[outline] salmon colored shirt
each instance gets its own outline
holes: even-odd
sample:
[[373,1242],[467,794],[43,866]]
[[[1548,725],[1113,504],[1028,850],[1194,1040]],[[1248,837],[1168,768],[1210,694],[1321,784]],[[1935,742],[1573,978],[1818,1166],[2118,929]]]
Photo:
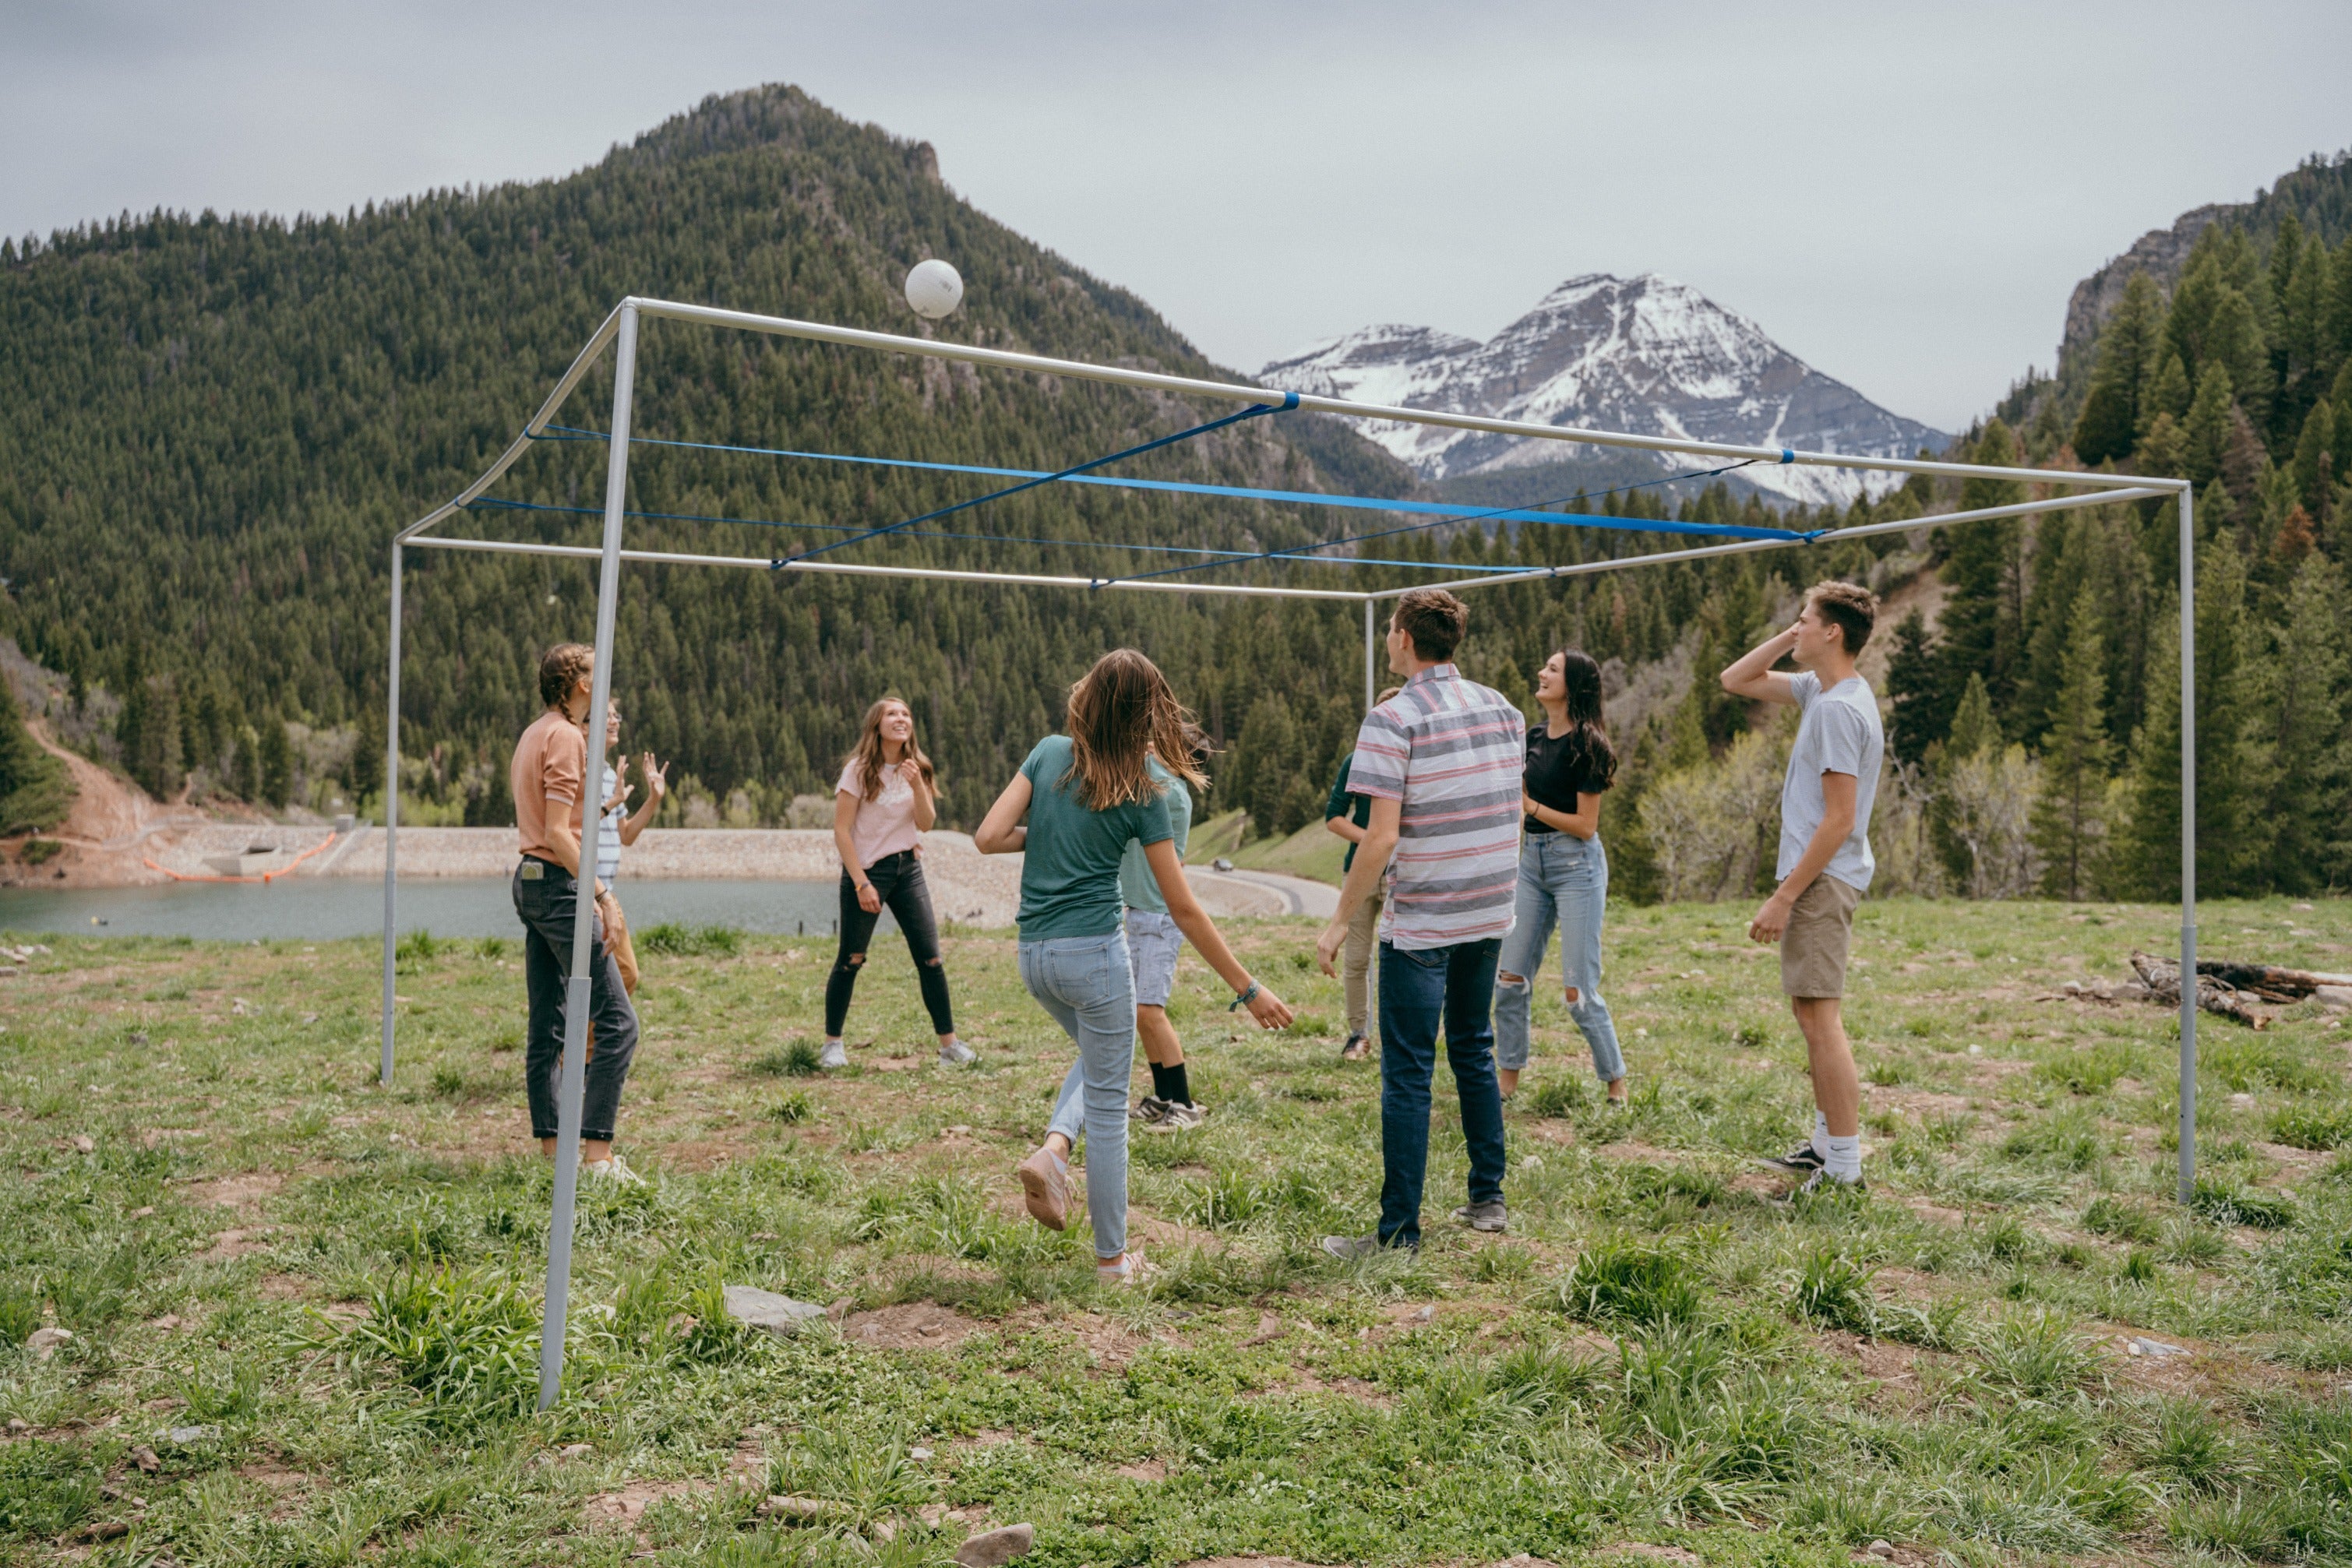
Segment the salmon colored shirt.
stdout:
[[520,853],[562,863],[550,831],[550,820],[567,809],[574,835],[580,832],[583,820],[583,797],[585,760],[585,737],[583,729],[560,710],[551,708],[525,730],[518,744],[510,767],[510,787],[516,811]]

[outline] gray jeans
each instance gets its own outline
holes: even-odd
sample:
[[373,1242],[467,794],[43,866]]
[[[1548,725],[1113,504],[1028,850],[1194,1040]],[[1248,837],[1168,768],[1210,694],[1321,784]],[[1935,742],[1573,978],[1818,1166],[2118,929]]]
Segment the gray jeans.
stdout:
[[1086,1145],[1087,1197],[1097,1258],[1116,1258],[1126,1250],[1128,1196],[1128,1101],[1135,1047],[1135,991],[1126,934],[1121,930],[1100,937],[1049,938],[1018,945],[1019,969],[1025,987],[1077,1045],[1078,1056],[1064,1081],[1048,1130]]
[[[1597,1076],[1606,1082],[1623,1076],[1625,1069],[1612,1015],[1599,990],[1601,968],[1601,936],[1608,881],[1607,858],[1598,835],[1587,841],[1558,831],[1527,835],[1521,845],[1514,928],[1502,941],[1493,1009],[1496,1065],[1506,1070],[1523,1070],[1529,1058],[1532,986],[1557,924],[1561,937],[1561,984],[1578,993],[1567,1008],[1589,1045]],[[1500,977],[1518,976],[1516,984]]]

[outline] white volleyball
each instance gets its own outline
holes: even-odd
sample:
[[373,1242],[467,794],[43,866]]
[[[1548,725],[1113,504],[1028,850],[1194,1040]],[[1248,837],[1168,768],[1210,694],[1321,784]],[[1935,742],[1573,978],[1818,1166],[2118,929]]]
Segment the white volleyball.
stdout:
[[946,261],[934,258],[922,261],[909,271],[904,286],[905,296],[915,312],[927,319],[939,319],[950,315],[958,308],[963,294],[963,282],[956,269]]

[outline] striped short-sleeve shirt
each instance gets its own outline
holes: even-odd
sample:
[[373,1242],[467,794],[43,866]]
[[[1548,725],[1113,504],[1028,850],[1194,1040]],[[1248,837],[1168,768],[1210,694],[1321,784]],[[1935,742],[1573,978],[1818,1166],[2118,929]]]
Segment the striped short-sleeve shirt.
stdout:
[[1370,711],[1360,727],[1349,768],[1349,792],[1400,800],[1400,839],[1391,864],[1380,937],[1401,950],[1421,950],[1503,936],[1513,928],[1524,753],[1525,718],[1500,693],[1462,678],[1453,664],[1432,666],[1411,678],[1398,695]]

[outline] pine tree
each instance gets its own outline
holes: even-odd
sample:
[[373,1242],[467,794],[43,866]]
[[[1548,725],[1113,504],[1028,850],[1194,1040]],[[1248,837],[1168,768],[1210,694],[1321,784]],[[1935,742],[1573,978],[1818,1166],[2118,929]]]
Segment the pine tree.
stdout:
[[2352,743],[2345,736],[2347,674],[2352,668],[2352,645],[2347,645],[2352,611],[2341,569],[2325,557],[2305,559],[2287,594],[2275,657],[2270,663],[2274,674],[2273,709],[2268,727],[2275,763],[2273,790],[2265,815],[2274,840],[2270,857],[2276,885],[2287,892],[2312,893],[2352,880]]
[[2195,396],[2184,424],[2183,476],[2201,487],[2221,476],[2233,432],[2232,382],[2226,367],[2214,363],[2200,372]]
[[2147,361],[2160,345],[2162,301],[2153,280],[2142,271],[2132,277],[2119,303],[2100,333],[2094,380],[2071,438],[2077,458],[2092,467],[2127,456],[2135,445],[2138,423],[2140,389],[2152,369]]
[[1920,611],[1915,608],[1897,625],[1889,656],[1886,678],[1887,694],[1892,708],[1885,735],[1896,758],[1916,763],[1948,734],[1956,696],[1948,685],[1948,664]]
[[1954,716],[1945,753],[1948,758],[1955,759],[1976,757],[2000,743],[2001,733],[1988,686],[1980,674],[1971,673]]
[[2305,420],[2297,440],[2291,467],[2303,505],[2315,518],[2323,516],[2326,505],[2334,471],[2338,465],[2330,461],[2337,444],[2334,403],[2324,399],[2315,402]]
[[2033,837],[2046,864],[2042,888],[2049,895],[2073,901],[2087,896],[2102,839],[2111,751],[2104,715],[2105,651],[2097,617],[2087,591],[2078,595],[2066,618],[2069,624],[2060,685],[2042,755],[2042,791],[2034,809]]
[[[2020,558],[2021,524],[2013,517],[1951,525],[1946,531],[1951,538],[1942,574],[1953,589],[1941,614],[1940,627],[1948,663],[1946,683],[1948,690],[1963,687],[1971,674],[1981,677],[1997,706],[2007,700],[2018,674],[2021,646],[2023,564]],[[1960,509],[1969,510],[2015,504],[2025,499],[2023,484],[2016,480],[1971,477],[1962,484]],[[2021,459],[2013,437],[2001,421],[1990,421],[1972,455],[1975,463],[2011,467]]]
[[2160,361],[2151,366],[2148,382],[2141,389],[2137,403],[2136,431],[2139,444],[2146,445],[2158,420],[2168,416],[2176,423],[2185,418],[2191,404],[2193,390],[2184,361],[2178,350],[2164,348]]
[[14,689],[5,674],[0,674],[0,836],[48,829],[65,820],[76,790],[64,765],[46,751],[28,732]]
[[[262,803],[280,810],[288,804],[293,789],[294,758],[285,722],[275,715],[266,716],[259,727],[258,749],[258,797]],[[404,797],[408,788],[404,784]]]

